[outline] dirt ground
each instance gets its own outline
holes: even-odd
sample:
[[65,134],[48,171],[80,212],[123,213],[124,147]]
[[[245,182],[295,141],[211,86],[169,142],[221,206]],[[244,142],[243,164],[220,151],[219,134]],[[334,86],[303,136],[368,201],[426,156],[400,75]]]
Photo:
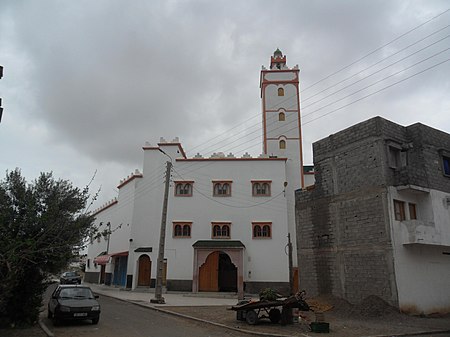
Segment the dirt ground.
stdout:
[[[330,336],[343,337],[353,337],[400,334],[450,330],[450,316],[429,318],[430,317],[416,317],[402,314],[377,297],[371,296],[358,305],[353,305],[341,299],[328,297],[309,300],[310,305],[315,305],[316,311],[324,311],[324,320],[330,324]],[[166,307],[164,309],[219,323],[236,328],[271,334],[295,336],[314,335],[324,335],[310,332],[309,323],[316,320],[315,312],[302,312],[303,318],[297,323],[289,325],[272,324],[268,319],[261,320],[258,324],[252,326],[243,321],[236,320],[236,311],[227,310],[227,307]]]

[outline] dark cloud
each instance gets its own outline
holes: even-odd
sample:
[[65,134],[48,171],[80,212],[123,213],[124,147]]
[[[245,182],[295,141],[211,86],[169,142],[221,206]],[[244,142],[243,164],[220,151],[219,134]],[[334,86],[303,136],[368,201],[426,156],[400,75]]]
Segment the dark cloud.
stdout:
[[[86,1],[13,1],[0,5],[0,21],[9,34],[0,34],[0,43],[21,54],[29,70],[26,79],[9,80],[9,92],[20,89],[20,80],[29,83],[29,91],[20,93],[24,99],[35,102],[33,111],[14,111],[18,118],[26,118],[25,123],[44,125],[49,139],[73,149],[80,157],[99,164],[108,163],[132,169],[141,165],[141,146],[146,140],[156,143],[161,135],[168,139],[179,136],[187,150],[216,136],[220,144],[200,147],[205,152],[227,148],[235,132],[251,132],[261,122],[256,118],[246,123],[242,122],[260,113],[259,72],[262,64],[268,66],[270,56],[278,46],[287,56],[289,66],[300,65],[302,98],[317,94],[317,108],[355,91],[395,71],[389,70],[328,99],[323,97],[344,84],[320,93],[324,89],[449,23],[449,13],[406,36],[397,42],[311,88],[314,83],[446,9],[446,1],[418,1],[413,3],[398,1],[244,1]],[[450,131],[449,118],[439,116],[448,116],[449,63],[436,70],[431,70],[404,83],[304,126],[306,162],[311,162],[311,142],[376,114],[407,124],[418,121],[441,124],[441,129]],[[382,87],[384,83],[376,87],[344,100],[304,118],[305,123]],[[405,67],[448,46],[447,40],[427,51],[399,64],[396,69]],[[237,142],[242,145],[238,150],[248,147],[257,152],[260,140],[254,134]],[[449,57],[449,52],[412,70],[408,75]],[[432,109],[437,115],[429,119],[421,113],[423,108]],[[238,123],[243,126],[221,136],[222,132]],[[431,106],[425,95],[442,99]],[[8,74],[19,73],[19,69],[9,67]],[[397,76],[384,84],[392,83],[401,78]],[[449,35],[448,29],[435,37]],[[363,78],[362,73],[351,80]]]

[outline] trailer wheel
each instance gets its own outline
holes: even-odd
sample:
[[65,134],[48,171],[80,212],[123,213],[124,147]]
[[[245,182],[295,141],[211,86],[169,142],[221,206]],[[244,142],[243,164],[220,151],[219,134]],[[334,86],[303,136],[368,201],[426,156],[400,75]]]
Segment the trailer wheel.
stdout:
[[246,312],[246,322],[251,325],[253,325],[257,324],[258,320],[258,315],[254,310],[250,310]]
[[272,323],[277,323],[279,322],[281,318],[281,314],[280,310],[276,308],[272,308],[269,312],[269,318]]

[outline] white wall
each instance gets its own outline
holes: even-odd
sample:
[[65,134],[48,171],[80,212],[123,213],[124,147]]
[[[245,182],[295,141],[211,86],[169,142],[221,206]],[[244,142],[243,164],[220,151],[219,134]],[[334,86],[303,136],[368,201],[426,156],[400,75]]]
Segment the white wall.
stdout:
[[[395,273],[398,291],[399,306],[402,311],[418,314],[425,314],[450,312],[450,256],[442,253],[450,253],[450,216],[449,207],[444,202],[447,194],[434,190],[429,192],[399,191],[394,187],[389,187],[389,208],[391,229],[393,240]],[[406,221],[396,221],[394,217],[393,199],[417,204],[417,221],[409,221],[409,213],[406,206]],[[439,242],[436,242],[436,238],[428,234],[438,232]],[[410,240],[417,235],[422,243],[410,243],[418,240]]]

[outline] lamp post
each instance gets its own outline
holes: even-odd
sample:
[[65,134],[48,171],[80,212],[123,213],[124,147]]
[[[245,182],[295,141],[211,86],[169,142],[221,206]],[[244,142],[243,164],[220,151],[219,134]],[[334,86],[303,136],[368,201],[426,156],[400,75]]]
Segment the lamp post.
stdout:
[[[160,233],[159,248],[158,252],[157,269],[157,273],[155,291],[155,297],[149,301],[152,303],[165,304],[165,301],[162,295],[162,285],[163,271],[164,261],[165,241],[166,223],[167,217],[168,195],[170,183],[170,177],[172,166],[172,162],[167,160],[166,165],[166,172],[165,187],[163,203],[161,222]],[[159,151],[166,155],[172,160],[173,159],[162,150],[160,148]]]

